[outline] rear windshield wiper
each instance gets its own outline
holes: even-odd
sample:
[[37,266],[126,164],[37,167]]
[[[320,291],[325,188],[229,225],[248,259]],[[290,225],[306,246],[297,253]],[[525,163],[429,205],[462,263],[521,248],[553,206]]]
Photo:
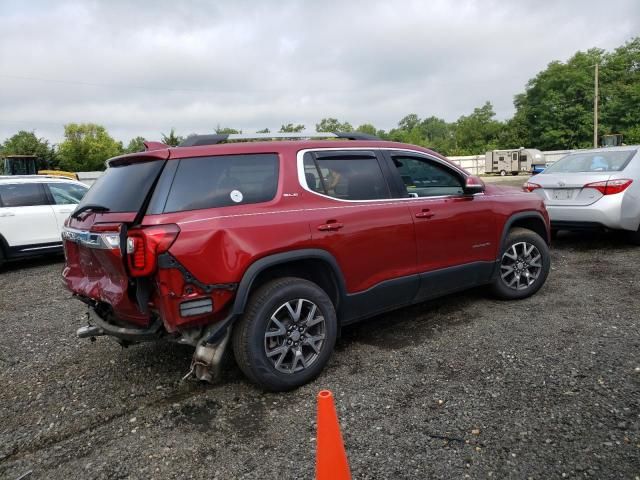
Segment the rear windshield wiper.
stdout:
[[84,205],[76,209],[70,216],[72,218],[76,218],[82,213],[90,210],[96,212],[108,212],[110,209],[106,207],[99,205],[91,204],[87,204],[89,205]]

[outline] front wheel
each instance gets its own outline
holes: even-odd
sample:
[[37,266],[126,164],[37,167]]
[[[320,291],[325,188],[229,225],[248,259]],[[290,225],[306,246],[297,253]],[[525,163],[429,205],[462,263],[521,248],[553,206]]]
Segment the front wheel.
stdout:
[[283,391],[293,389],[306,383],[318,376],[330,358],[337,336],[337,320],[334,306],[324,290],[312,282],[299,278],[287,277],[271,281],[262,286],[251,296],[245,313],[235,326],[233,334],[233,349],[236,360],[240,368],[250,380],[268,390],[275,391]]
[[510,300],[526,298],[537,292],[545,282],[550,269],[550,255],[548,247],[544,240],[536,232],[523,228],[515,228],[510,231],[504,244],[501,254],[498,273],[492,285],[492,291],[498,298]]

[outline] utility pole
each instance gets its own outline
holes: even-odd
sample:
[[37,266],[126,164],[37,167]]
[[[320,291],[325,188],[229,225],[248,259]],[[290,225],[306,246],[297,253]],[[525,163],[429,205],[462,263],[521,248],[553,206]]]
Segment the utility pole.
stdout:
[[597,62],[595,65],[594,84],[595,88],[594,97],[594,119],[593,142],[593,147],[596,148],[598,147],[598,100],[599,92],[598,94],[599,72],[599,66]]

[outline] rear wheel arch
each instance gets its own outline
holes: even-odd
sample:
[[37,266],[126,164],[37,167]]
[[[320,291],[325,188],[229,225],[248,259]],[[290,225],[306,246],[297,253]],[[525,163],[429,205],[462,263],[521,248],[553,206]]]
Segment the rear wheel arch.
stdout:
[[238,315],[244,313],[250,294],[258,288],[273,279],[285,277],[296,277],[305,279],[316,284],[325,291],[337,311],[346,291],[344,278],[336,260],[329,252],[319,249],[303,249],[280,253],[261,258],[250,265],[243,276],[238,286],[233,306],[233,314]]

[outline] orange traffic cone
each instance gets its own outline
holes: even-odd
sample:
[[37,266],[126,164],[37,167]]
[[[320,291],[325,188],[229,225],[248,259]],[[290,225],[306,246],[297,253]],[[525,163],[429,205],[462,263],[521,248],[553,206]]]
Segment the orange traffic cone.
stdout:
[[340,428],[331,391],[323,390],[319,392],[317,399],[317,429],[316,462],[316,480],[350,480],[351,476]]

